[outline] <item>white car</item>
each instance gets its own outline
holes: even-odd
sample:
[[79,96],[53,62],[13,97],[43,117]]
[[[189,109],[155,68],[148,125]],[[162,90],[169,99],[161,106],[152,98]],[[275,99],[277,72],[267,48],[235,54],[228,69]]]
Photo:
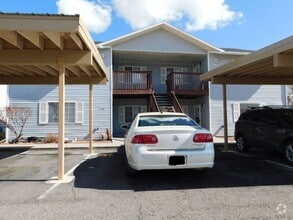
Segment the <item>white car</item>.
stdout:
[[147,113],[138,113],[131,124],[125,137],[125,151],[128,163],[126,170],[128,174],[140,170],[165,169],[183,169],[194,168],[199,169],[212,168],[214,164],[214,150],[213,137],[209,131],[203,128],[187,115],[182,113],[166,112],[151,112]]

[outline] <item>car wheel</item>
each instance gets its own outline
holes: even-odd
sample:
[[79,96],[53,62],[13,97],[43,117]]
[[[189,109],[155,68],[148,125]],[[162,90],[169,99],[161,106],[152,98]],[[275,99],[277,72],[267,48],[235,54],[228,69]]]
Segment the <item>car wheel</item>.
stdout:
[[241,135],[239,135],[236,140],[236,144],[238,151],[243,152],[247,152],[249,151],[249,147],[245,138]]
[[292,164],[293,164],[293,141],[289,141],[291,142],[288,142],[284,145],[283,150],[283,155],[284,157],[287,161],[288,162]]
[[126,176],[131,177],[135,176],[137,174],[137,170],[136,170],[131,167],[130,166],[127,161],[127,160],[126,158],[125,171]]

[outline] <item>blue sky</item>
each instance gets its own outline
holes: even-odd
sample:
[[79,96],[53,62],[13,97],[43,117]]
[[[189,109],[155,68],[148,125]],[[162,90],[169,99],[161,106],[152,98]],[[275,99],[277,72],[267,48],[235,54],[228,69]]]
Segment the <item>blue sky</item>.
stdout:
[[287,37],[293,34],[293,15],[292,11],[293,5],[293,0],[186,0],[1,0],[0,11],[5,12],[34,13],[54,13],[75,14],[80,13],[95,41],[107,41],[139,29],[159,22],[164,21],[200,39],[217,47],[226,48],[235,48],[256,50]]

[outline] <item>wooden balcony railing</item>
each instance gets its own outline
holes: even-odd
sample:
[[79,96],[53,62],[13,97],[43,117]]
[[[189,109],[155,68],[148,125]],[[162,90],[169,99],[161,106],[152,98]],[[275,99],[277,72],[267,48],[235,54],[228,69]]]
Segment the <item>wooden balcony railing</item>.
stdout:
[[174,108],[176,112],[180,112],[183,113],[182,107],[181,106],[173,90],[172,92],[171,90],[170,94],[170,98],[172,105]]
[[200,81],[200,73],[190,72],[173,72],[167,75],[167,85],[168,93],[169,95],[172,91],[175,92],[176,96],[192,96],[196,97],[208,95],[208,83],[206,82]]
[[115,71],[113,75],[113,93],[116,94],[151,94],[152,92],[152,78],[151,80],[152,72],[150,71]]
[[152,112],[159,112],[159,107],[156,100],[154,93],[154,91],[153,91],[150,97],[150,108]]

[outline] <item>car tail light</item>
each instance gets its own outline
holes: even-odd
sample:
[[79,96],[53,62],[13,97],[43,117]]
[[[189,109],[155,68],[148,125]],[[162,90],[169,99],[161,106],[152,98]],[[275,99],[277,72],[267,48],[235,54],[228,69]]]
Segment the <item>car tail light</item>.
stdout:
[[154,144],[158,143],[158,140],[156,135],[150,134],[145,134],[141,135],[135,135],[132,139],[131,143],[134,144]]
[[195,134],[193,138],[193,142],[198,143],[214,142],[213,141],[213,136],[211,134],[207,133],[197,133],[199,134]]

